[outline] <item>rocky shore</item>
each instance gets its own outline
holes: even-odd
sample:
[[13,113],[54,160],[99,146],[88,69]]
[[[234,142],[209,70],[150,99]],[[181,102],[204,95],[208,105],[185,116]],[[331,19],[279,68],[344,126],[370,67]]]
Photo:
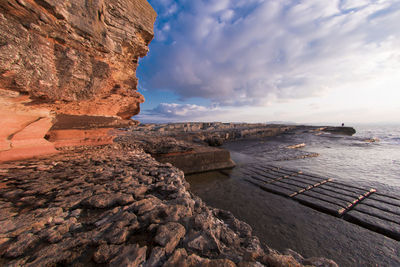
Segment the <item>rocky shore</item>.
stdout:
[[[239,221],[229,212],[210,208],[190,192],[183,174],[234,167],[228,151],[210,146],[220,146],[224,141],[269,136],[291,130],[293,126],[257,124],[192,123],[169,125],[140,125],[130,117],[139,114],[144,98],[137,90],[136,70],[140,58],[147,54],[149,45],[154,36],[154,24],[157,14],[146,0],[107,0],[101,1],[65,0],[7,0],[0,3],[0,143],[0,266],[256,266],[299,266],[303,265],[336,266],[332,261],[321,259],[304,259],[292,250],[282,255],[260,243],[246,223]],[[124,132],[116,128],[129,128]],[[112,142],[117,135],[117,143]]]
[[[309,132],[318,135],[324,132],[330,133],[351,135],[355,133],[354,128],[348,127],[327,127],[296,125],[266,124],[262,123],[250,124],[252,123],[228,123],[214,122],[210,123],[200,122],[189,122],[185,123],[151,124],[141,124],[129,128],[125,128],[125,131],[120,133],[123,137],[119,137],[119,139],[129,143],[133,143],[142,148],[145,152],[150,154],[157,160],[161,162],[169,162],[179,169],[183,170],[185,174],[190,174],[229,168],[235,167],[235,163],[231,159],[228,151],[219,147],[226,142],[254,139],[276,136],[280,134],[295,134],[305,132]],[[315,157],[320,156],[315,153],[300,153],[295,158]],[[298,145],[287,149],[296,149],[305,146],[305,144],[296,144]],[[277,160],[287,160],[285,157]]]
[[120,140],[119,143],[97,147],[82,147],[71,150],[66,149],[56,156],[15,162],[0,165],[0,265],[5,266],[72,266],[231,266],[337,266],[334,262],[321,258],[304,259],[298,254],[289,250],[283,255],[263,244],[254,236],[249,225],[236,219],[230,212],[208,207],[202,200],[191,193],[182,171],[167,163],[160,163],[134,144]]

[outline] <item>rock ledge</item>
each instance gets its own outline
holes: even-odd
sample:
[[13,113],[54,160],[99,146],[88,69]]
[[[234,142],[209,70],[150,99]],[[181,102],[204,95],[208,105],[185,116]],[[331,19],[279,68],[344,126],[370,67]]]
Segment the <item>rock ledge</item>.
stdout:
[[9,266],[81,265],[90,266],[105,265],[116,266],[300,266],[304,264],[320,266],[337,266],[334,262],[324,259],[305,259],[293,252],[282,255],[262,244],[252,233],[251,227],[245,223],[238,220],[229,212],[208,207],[202,200],[192,194],[182,172],[171,165],[157,162],[152,157],[128,144],[121,143],[94,148],[82,148],[64,152],[54,157],[23,161],[0,165],[0,265]]

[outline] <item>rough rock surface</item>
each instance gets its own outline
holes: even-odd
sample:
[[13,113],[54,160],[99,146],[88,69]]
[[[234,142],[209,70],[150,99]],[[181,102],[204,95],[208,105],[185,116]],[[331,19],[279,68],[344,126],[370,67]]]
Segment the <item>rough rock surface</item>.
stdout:
[[[43,154],[52,150],[43,138],[51,126],[57,121],[62,121],[62,114],[86,115],[79,120],[85,120],[89,116],[113,117],[121,121],[139,113],[139,104],[145,100],[136,90],[137,86],[136,70],[139,58],[145,56],[148,50],[148,45],[153,37],[153,24],[157,15],[146,0],[98,0],[94,1],[76,0],[3,0],[0,5],[0,116],[11,118],[0,122],[0,162],[18,153],[7,152],[15,147],[20,149],[21,155],[31,156],[31,152],[36,150]],[[25,144],[17,143],[14,137],[18,132],[24,132]],[[98,135],[90,134],[86,136],[93,145]],[[25,153],[21,148],[27,148]],[[36,141],[41,138],[39,145]]]
[[184,178],[183,172],[168,164],[159,163],[147,154],[129,144],[116,144],[95,148],[83,148],[65,152],[50,158],[34,159],[0,165],[0,266],[48,266],[69,265],[92,266],[104,265],[117,266],[302,266],[302,264],[317,264],[317,266],[338,266],[327,259],[304,259],[294,252],[282,255],[260,243],[257,237],[253,236],[251,227],[245,223],[238,220],[229,212],[208,207],[202,201],[188,190],[188,185]]
[[[305,132],[309,132],[319,136],[325,131],[335,134],[346,134],[355,133],[354,129],[350,127],[329,127],[294,125],[268,124],[259,123],[255,124],[245,123],[225,123],[215,122],[211,123],[197,122],[188,122],[186,123],[152,124],[143,124],[125,129],[124,138],[126,142],[134,142],[161,162],[168,162],[184,171],[185,174],[189,174],[235,167],[235,163],[231,160],[229,151],[215,147],[221,146],[225,142],[247,139],[255,139],[276,136],[280,134],[297,134]],[[318,157],[320,154],[300,151],[292,152],[289,157],[283,152],[282,156],[273,160],[277,161],[282,161],[312,157]],[[283,148],[286,149],[298,149],[304,147],[306,144],[297,144]],[[271,153],[277,153],[274,149]]]
[[208,171],[225,169],[234,167],[235,163],[231,159],[230,152],[226,150],[192,142],[177,139],[172,137],[164,136],[153,136],[151,132],[140,132],[141,134],[136,134],[130,131],[122,133],[124,134],[118,137],[117,140],[142,148],[147,153],[151,154],[157,161],[165,163],[170,163],[174,166],[182,170],[186,174],[198,173]]
[[135,127],[130,128],[130,131],[136,136],[149,136],[158,138],[168,136],[180,140],[206,144],[212,146],[220,146],[226,141],[230,141],[248,138],[260,138],[270,136],[274,136],[297,128],[299,126],[291,125],[265,124],[263,123],[228,123],[214,122],[210,123],[204,122],[189,123],[150,124],[141,124]]

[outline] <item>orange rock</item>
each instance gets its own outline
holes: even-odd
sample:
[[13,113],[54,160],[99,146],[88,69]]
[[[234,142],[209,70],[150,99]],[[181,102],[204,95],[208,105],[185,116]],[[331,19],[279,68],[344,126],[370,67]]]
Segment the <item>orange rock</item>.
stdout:
[[[0,59],[0,161],[19,159],[56,152],[55,147],[82,145],[93,145],[108,144],[112,142],[112,137],[109,133],[110,128],[118,126],[118,120],[126,120],[139,113],[141,104],[145,99],[137,90],[136,71],[139,59],[147,54],[149,44],[154,37],[153,27],[157,15],[146,0],[127,1],[123,0],[88,1],[80,0],[54,0],[28,1],[10,0],[0,6]],[[50,141],[43,139],[59,115],[65,115],[112,118],[109,125],[95,121],[94,125],[76,126],[73,119],[68,121],[69,128],[52,129],[48,135]]]
[[110,133],[115,129],[111,128],[102,128],[98,129],[82,130],[77,129],[69,130],[54,130],[50,131],[47,135],[48,140],[54,144],[56,148],[75,146],[91,146],[108,144],[112,144],[114,136]]
[[47,141],[43,138],[52,125],[52,118],[39,118],[39,119],[27,125],[26,127],[12,135],[5,141],[10,143],[9,149],[0,151],[0,162],[7,161],[23,159],[47,154],[58,153],[53,144]]
[[53,153],[58,153],[53,144],[44,139],[45,135],[52,126],[53,116],[46,109],[37,109],[25,106],[27,100],[18,93],[6,91],[0,89],[0,117],[2,118],[0,121],[0,162],[23,159]]

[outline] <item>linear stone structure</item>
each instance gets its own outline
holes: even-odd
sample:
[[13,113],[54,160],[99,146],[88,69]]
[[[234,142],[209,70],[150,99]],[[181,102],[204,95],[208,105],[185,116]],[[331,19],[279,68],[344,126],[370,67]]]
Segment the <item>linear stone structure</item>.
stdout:
[[385,195],[372,188],[363,188],[314,175],[271,165],[265,165],[260,163],[242,166],[241,170],[246,180],[255,185],[268,192],[290,198],[304,205],[325,213],[338,217],[389,237],[400,242],[400,197]]

